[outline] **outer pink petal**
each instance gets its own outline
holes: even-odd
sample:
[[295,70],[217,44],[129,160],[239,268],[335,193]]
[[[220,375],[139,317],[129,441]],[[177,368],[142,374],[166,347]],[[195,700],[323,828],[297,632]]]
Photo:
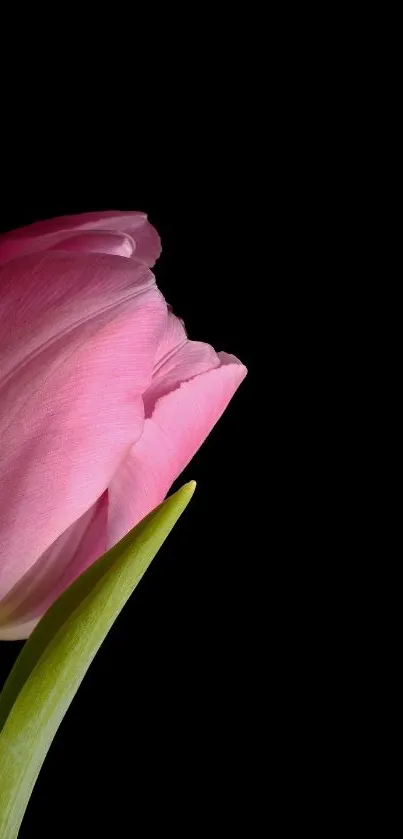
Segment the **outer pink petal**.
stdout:
[[[0,268],[0,385],[28,359],[47,349],[61,338],[64,342],[78,330],[85,328],[88,334],[98,329],[99,319],[109,321],[113,316],[114,309],[121,304],[128,303],[155,286],[154,276],[143,263],[112,256],[93,254],[81,254],[73,255],[55,252],[32,255],[13,260]],[[4,406],[0,405],[0,415]]]
[[[98,232],[114,232],[128,235],[135,244],[135,253],[136,257],[152,267],[160,254],[161,248],[159,236],[154,228],[148,223],[146,214],[138,212],[107,211],[99,213],[89,213],[55,218],[12,231],[0,237],[0,264],[19,256],[44,250],[54,249],[59,245],[63,249],[63,243],[70,234],[87,231]],[[82,238],[82,249],[85,249],[85,238]],[[108,249],[101,248],[101,252],[112,252]]]
[[207,436],[223,412],[246,373],[246,369],[235,357],[219,353],[220,366],[181,384],[178,388],[163,396],[157,401],[152,416],[146,420],[141,438],[132,448],[129,456],[121,465],[109,487],[108,547],[114,544],[164,498],[171,484],[184,468]]
[[34,620],[21,624],[16,623],[9,626],[4,626],[0,632],[0,640],[20,640],[28,638],[35,628],[39,619],[34,619]]
[[156,402],[164,395],[178,388],[181,383],[220,366],[220,361],[218,355],[210,345],[193,341],[187,341],[184,345],[180,346],[160,367],[154,368],[152,381],[143,398],[146,418],[152,416]]
[[182,321],[175,316],[169,311],[163,336],[158,347],[151,384],[144,395],[145,417],[151,416],[157,399],[180,386],[181,382],[188,380],[202,373],[220,366],[220,360],[214,349],[208,344],[188,340]]
[[158,348],[155,361],[155,365],[156,369],[170,357],[179,348],[188,341],[187,335],[183,321],[172,313],[170,307],[168,307],[167,319],[165,329]]
[[[153,284],[152,275],[138,275],[131,261],[114,257],[66,257],[43,255],[33,271],[32,257],[6,264],[0,281],[1,305],[0,329],[6,330],[0,345],[2,380],[0,384],[0,432],[2,451],[0,466],[0,599],[4,597],[59,536],[90,508],[106,489],[119,465],[141,433],[143,425],[143,404],[141,395],[150,381],[153,359],[166,316],[165,303]],[[13,278],[20,297],[18,308],[13,297]],[[7,306],[15,323],[7,323]],[[25,277],[20,273],[25,266],[27,273]]]
[[[35,624],[63,590],[67,587],[106,550],[108,500],[106,491],[92,508],[85,513],[81,518],[67,529],[45,552],[32,567],[16,584],[0,603],[0,639],[17,639],[28,637]],[[28,630],[23,628],[28,624]]]
[[76,253],[101,253],[112,254],[128,258],[135,256],[136,246],[136,242],[127,234],[118,232],[95,230],[97,231],[81,231],[67,232],[62,235],[58,234],[50,239],[45,250],[61,250]]

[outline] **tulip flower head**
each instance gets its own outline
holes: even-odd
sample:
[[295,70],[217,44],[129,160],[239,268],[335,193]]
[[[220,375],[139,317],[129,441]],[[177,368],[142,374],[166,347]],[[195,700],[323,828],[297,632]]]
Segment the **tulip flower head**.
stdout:
[[151,270],[160,253],[160,237],[142,212],[103,212],[60,218],[35,224],[0,237],[0,639],[26,639],[45,611],[68,585],[163,500],[169,489],[214,426],[247,372],[238,358],[188,338],[183,325],[166,304]]

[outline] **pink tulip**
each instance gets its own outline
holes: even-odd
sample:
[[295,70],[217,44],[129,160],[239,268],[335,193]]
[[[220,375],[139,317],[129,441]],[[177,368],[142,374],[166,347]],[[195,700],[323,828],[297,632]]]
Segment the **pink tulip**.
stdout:
[[160,253],[159,237],[143,213],[103,212],[53,219],[0,236],[0,639],[25,639],[54,599],[81,573],[159,503],[213,427],[247,372],[235,356],[215,352],[211,346],[189,340],[180,321],[169,310],[150,270]]

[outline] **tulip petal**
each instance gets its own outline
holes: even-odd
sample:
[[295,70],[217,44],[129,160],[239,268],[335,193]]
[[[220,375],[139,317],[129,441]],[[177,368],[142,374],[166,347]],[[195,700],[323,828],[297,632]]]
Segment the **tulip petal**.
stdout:
[[152,381],[143,398],[146,417],[151,417],[157,400],[168,393],[178,388],[181,383],[220,366],[220,361],[218,355],[210,345],[201,342],[187,341],[156,370],[154,371]]
[[164,498],[171,484],[185,467],[220,417],[247,372],[245,367],[233,356],[218,353],[220,366],[197,376],[189,381],[182,382],[179,387],[158,399],[151,416],[145,420],[143,433],[139,441],[133,446],[129,457],[123,462],[109,485],[108,546],[113,545]]
[[55,252],[33,255],[14,260],[0,268],[0,387],[8,375],[28,359],[70,335],[76,330],[86,328],[90,334],[94,323],[97,330],[100,317],[108,321],[113,315],[113,311],[118,305],[127,303],[155,286],[155,278],[143,263],[133,260],[120,259],[106,255],[83,254],[73,255]]
[[[131,238],[135,246],[135,254],[137,258],[152,267],[160,255],[161,249],[160,239],[154,227],[148,222],[146,214],[138,212],[107,211],[60,217],[36,223],[10,232],[0,236],[0,264],[20,256],[45,250],[59,246],[63,250],[63,242],[75,232],[81,232],[85,231],[94,232],[126,234]],[[86,250],[87,239],[82,238],[81,243],[82,249]],[[89,250],[93,251],[93,241]],[[102,248],[101,252],[110,252]]]
[[5,627],[1,629],[0,638],[1,641],[6,641],[23,640],[28,638],[36,627],[39,620],[35,619],[25,623],[17,623],[13,624],[9,627]]
[[182,320],[174,315],[169,305],[165,329],[160,341],[155,360],[155,367],[157,368],[188,340],[187,334]]
[[2,448],[0,469],[0,600],[8,593],[61,534],[84,514],[104,492],[118,467],[142,432],[144,412],[142,394],[149,384],[156,350],[166,319],[166,306],[145,266],[119,257],[82,255],[75,257],[57,253],[20,259],[4,265],[0,279],[0,353],[3,378],[0,384],[0,433]]
[[[107,533],[108,496],[106,491],[97,502],[76,522],[64,531],[0,602],[0,640],[13,640],[26,638],[41,617],[49,607],[66,588],[97,559],[106,551]],[[29,626],[29,631],[25,634],[24,626]]]
[[46,250],[61,250],[70,252],[101,253],[112,254],[129,258],[135,255],[136,247],[136,242],[129,236],[123,233],[98,230],[100,231],[79,231],[72,234],[71,232],[64,233],[62,237],[58,235],[46,248]]
[[220,366],[220,360],[213,347],[205,343],[188,340],[183,322],[169,311],[165,328],[156,356],[151,384],[144,395],[145,417],[151,416],[157,399],[180,386],[181,382],[186,381],[200,374]]

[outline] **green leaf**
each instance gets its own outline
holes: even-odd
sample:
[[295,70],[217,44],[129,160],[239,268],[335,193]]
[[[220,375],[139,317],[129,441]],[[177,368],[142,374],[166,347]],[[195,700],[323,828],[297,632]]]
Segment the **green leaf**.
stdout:
[[34,785],[47,752],[54,736],[91,662],[116,618],[167,536],[192,497],[196,482],[190,482],[165,501],[115,546],[82,575],[53,605],[42,619],[24,646],[5,685],[0,698],[0,839],[15,839]]

